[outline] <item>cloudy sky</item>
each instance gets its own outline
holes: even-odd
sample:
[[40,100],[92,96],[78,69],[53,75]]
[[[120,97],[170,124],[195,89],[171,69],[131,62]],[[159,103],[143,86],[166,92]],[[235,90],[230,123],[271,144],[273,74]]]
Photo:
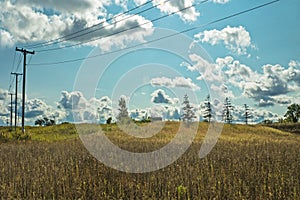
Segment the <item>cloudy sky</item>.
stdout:
[[[126,99],[132,117],[140,119],[150,116],[158,116],[176,121],[179,117],[184,94],[188,94],[196,113],[201,121],[203,111],[203,102],[210,93],[214,107],[221,109],[223,100],[220,96],[229,97],[234,105],[234,120],[242,121],[244,104],[249,104],[255,123],[267,118],[274,119],[284,115],[287,106],[292,103],[299,103],[300,71],[300,28],[298,20],[300,19],[300,4],[299,0],[281,1],[232,17],[228,16],[271,2],[266,0],[259,1],[239,0],[155,0],[151,1],[143,0],[75,0],[45,1],[31,0],[0,0],[0,124],[5,124],[9,114],[10,93],[15,91],[15,80],[10,72],[22,72],[22,53],[14,51],[16,47],[24,48],[35,51],[35,55],[27,55],[27,77],[26,122],[31,125],[35,119],[45,116],[61,121],[72,121],[76,119],[96,121],[102,121],[117,114],[118,100],[122,95]],[[21,76],[18,90],[21,91]],[[165,37],[173,34],[176,37]]]

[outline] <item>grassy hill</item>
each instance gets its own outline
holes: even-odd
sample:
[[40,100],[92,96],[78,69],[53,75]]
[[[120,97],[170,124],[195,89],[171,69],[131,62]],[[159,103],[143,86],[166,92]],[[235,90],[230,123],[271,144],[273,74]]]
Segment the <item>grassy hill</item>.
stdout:
[[[225,124],[222,131],[220,139],[223,140],[232,140],[234,139],[238,141],[248,139],[265,139],[269,140],[278,139],[277,137],[283,137],[290,136],[287,138],[299,138],[291,133],[300,133],[300,124],[277,124],[265,126],[266,125],[255,125]],[[31,140],[36,141],[45,141],[50,142],[63,140],[68,139],[78,138],[78,132],[74,124],[62,124],[58,125],[41,127],[30,126],[26,127],[26,132]],[[130,139],[135,139],[132,137],[128,137],[128,135],[120,130],[116,124],[110,125],[99,125],[104,132],[110,137],[115,136],[119,136],[117,137],[125,140]],[[173,137],[176,133],[180,124],[181,123],[175,122],[166,122],[164,129],[154,137],[150,138],[151,141],[155,140],[162,135],[167,135],[169,139]],[[203,122],[198,124],[198,130],[196,139],[200,140],[203,139],[207,131],[209,124]],[[2,138],[6,138],[12,140],[15,135],[14,130],[10,132],[8,127],[0,127],[0,131]],[[21,130],[19,127],[17,130],[17,134],[21,134]],[[87,126],[85,125],[76,125],[79,126]],[[146,126],[147,124],[143,125]]]

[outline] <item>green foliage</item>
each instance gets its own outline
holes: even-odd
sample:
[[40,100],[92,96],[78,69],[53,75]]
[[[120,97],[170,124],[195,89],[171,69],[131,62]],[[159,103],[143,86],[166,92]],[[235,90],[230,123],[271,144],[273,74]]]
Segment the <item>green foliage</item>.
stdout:
[[35,121],[35,125],[44,126],[51,126],[56,124],[55,121],[55,120],[47,118],[47,117],[42,118],[44,119],[38,119]]
[[286,121],[296,123],[299,121],[300,113],[300,105],[298,104],[293,104],[289,106],[288,106],[286,114],[284,116],[286,117]]
[[110,117],[106,120],[106,124],[111,124],[112,120],[112,117]]

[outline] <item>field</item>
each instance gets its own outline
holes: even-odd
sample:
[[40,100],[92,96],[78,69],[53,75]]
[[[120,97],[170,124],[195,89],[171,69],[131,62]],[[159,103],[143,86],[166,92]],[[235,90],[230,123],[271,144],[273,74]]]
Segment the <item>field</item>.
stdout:
[[[200,123],[196,138],[191,146],[182,157],[172,164],[160,170],[154,172],[135,174],[120,172],[106,166],[91,156],[84,146],[76,133],[74,126],[70,124],[51,127],[27,127],[31,139],[27,140],[14,141],[5,128],[0,130],[4,132],[0,148],[0,198],[5,199],[299,199],[300,195],[300,135],[285,132],[269,127],[258,125],[253,126],[239,125],[225,125],[217,144],[207,157],[201,159],[197,156],[208,126],[206,123]],[[158,134],[149,139],[134,139],[130,136],[125,135],[114,125],[102,128],[110,139],[119,146],[125,149],[138,152],[159,149],[171,140],[179,126],[177,122],[168,122],[165,128]]]

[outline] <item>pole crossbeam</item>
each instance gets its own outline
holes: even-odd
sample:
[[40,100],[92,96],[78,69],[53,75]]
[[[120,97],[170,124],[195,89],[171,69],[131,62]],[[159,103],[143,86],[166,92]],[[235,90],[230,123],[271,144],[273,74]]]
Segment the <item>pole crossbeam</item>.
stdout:
[[25,88],[26,78],[26,58],[27,54],[35,54],[35,52],[33,51],[28,51],[25,49],[16,47],[16,51],[22,52],[23,54],[23,79],[22,100],[22,132],[24,135],[25,131],[25,119],[24,121],[25,113],[25,92],[26,86]]

